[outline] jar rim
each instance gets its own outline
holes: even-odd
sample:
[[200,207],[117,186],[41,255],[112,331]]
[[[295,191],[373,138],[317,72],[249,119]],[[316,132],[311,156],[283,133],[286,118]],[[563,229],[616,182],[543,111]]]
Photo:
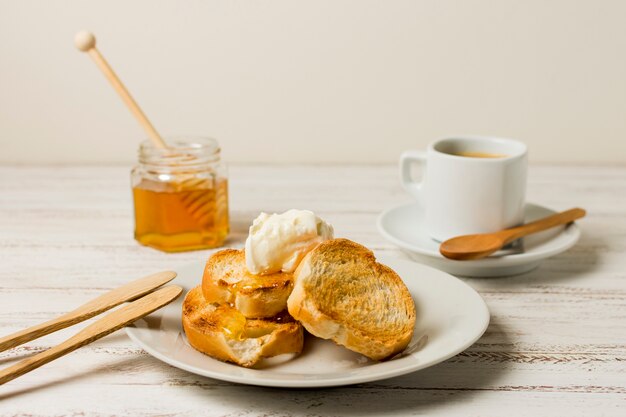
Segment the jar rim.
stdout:
[[218,162],[220,158],[220,148],[216,139],[208,137],[185,135],[170,136],[165,136],[164,139],[168,146],[167,148],[157,148],[151,140],[145,140],[140,143],[138,155],[140,164],[156,166],[166,166],[171,168],[197,166]]
[[168,150],[187,151],[192,151],[196,152],[201,151],[204,153],[209,154],[220,153],[220,148],[216,138],[209,137],[188,135],[172,135],[162,137],[168,146],[168,148],[157,148],[152,141],[148,139],[145,140],[140,143],[140,152],[144,150],[149,151],[158,151],[166,154]]

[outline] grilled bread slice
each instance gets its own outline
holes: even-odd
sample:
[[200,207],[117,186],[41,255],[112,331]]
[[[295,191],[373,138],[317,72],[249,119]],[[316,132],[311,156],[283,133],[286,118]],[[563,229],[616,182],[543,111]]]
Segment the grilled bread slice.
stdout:
[[270,319],[247,319],[235,309],[227,305],[219,305],[206,302],[200,285],[190,291],[186,296],[183,305],[182,324],[188,340],[192,347],[201,352],[220,360],[235,363],[245,367],[252,367],[264,357],[270,357],[285,353],[301,353],[303,345],[303,327],[285,312]]
[[288,312],[313,335],[326,339],[330,339],[341,345],[375,360],[382,360],[390,357],[403,350],[411,340],[416,318],[415,304],[406,286],[398,275],[390,268],[377,262],[372,252],[364,246],[346,239],[334,239],[322,243],[306,255],[294,273],[295,283],[294,288],[288,300]]
[[248,272],[245,261],[245,254],[243,250],[226,249],[214,253],[209,259],[206,264],[202,281],[202,292],[207,302],[212,303],[229,304],[237,309],[247,318],[261,318],[274,316],[286,309],[287,299],[293,287],[293,274],[280,272],[268,275],[254,275]]

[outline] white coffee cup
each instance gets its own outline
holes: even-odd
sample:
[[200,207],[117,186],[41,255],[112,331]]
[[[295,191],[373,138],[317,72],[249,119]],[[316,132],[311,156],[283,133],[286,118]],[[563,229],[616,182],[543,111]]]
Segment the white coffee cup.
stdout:
[[[401,180],[404,187],[425,211],[426,232],[437,241],[443,241],[456,236],[468,234],[493,232],[523,223],[525,198],[527,163],[527,146],[521,142],[502,138],[474,136],[447,138],[435,141],[428,146],[427,151],[407,151],[402,154],[400,160]],[[411,165],[419,165],[422,169],[422,179],[418,183],[411,178]]]

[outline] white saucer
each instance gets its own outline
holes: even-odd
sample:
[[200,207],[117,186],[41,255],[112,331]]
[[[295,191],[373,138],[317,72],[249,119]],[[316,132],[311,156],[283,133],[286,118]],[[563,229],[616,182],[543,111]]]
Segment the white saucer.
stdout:
[[[395,207],[385,211],[379,216],[377,224],[379,232],[388,240],[407,251],[412,258],[452,274],[464,276],[487,277],[504,276],[524,273],[537,267],[542,260],[567,250],[577,242],[580,236],[580,230],[575,223],[565,226],[555,228],[529,236],[521,240],[514,248],[497,252],[486,259],[467,261],[458,261],[445,258],[439,252],[439,244],[425,233],[423,210],[416,202]],[[535,204],[527,204],[525,210],[525,223],[556,213],[552,210]]]
[[[197,351],[190,346],[184,334],[181,323],[182,297],[167,306],[136,322],[125,330],[131,339],[150,354],[169,364],[193,373],[221,380],[253,385],[281,387],[321,387],[345,385],[379,380],[409,373],[437,364],[463,351],[475,342],[485,331],[489,322],[489,313],[485,303],[479,294],[468,285],[457,278],[438,270],[409,261],[380,256],[378,260],[394,269],[406,284],[416,304],[417,316],[413,338],[406,350],[393,359],[378,363],[329,341],[306,335],[303,352],[294,358],[289,355],[282,355],[265,360],[254,370],[219,361]],[[172,283],[182,286],[187,291],[200,284],[205,262],[199,262],[177,270],[178,276]]]

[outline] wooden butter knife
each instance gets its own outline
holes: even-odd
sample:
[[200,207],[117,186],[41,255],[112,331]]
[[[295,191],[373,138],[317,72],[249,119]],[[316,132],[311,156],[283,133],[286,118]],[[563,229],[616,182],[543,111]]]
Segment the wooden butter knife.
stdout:
[[172,285],[157,290],[143,297],[108,314],[82,330],[75,335],[58,345],[19,362],[0,371],[0,385],[12,380],[51,361],[105,336],[151,313],[175,300],[182,293],[182,287]]
[[14,347],[56,331],[73,325],[93,317],[122,303],[134,300],[148,293],[172,280],[176,277],[176,273],[172,271],[163,271],[130,282],[112,290],[84,304],[77,308],[54,319],[45,322],[0,338],[0,352]]

